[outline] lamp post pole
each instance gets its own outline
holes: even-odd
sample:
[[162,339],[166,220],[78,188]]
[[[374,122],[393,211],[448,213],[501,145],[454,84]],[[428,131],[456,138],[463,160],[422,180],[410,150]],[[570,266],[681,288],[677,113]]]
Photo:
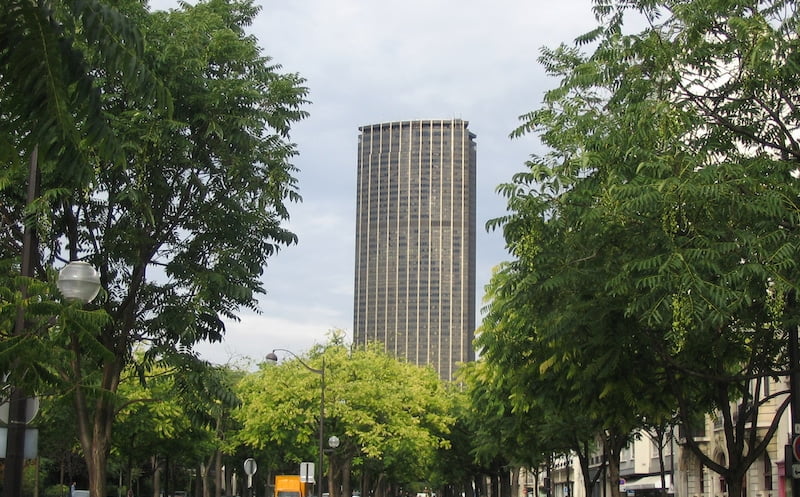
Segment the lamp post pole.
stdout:
[[[789,378],[790,390],[790,407],[791,413],[790,417],[792,426],[792,437],[790,441],[794,446],[794,439],[800,436],[800,343],[798,339],[798,325],[790,325],[788,346],[789,350],[789,368],[790,374]],[[800,496],[800,479],[794,477],[794,468],[800,461],[795,460],[796,457],[793,450],[787,450],[785,464],[787,474],[791,474],[791,493],[792,497],[796,497]]]
[[[12,376],[11,391],[9,402],[9,414],[6,445],[6,465],[4,481],[4,492],[8,495],[21,495],[25,454],[24,454],[26,423],[26,393],[19,387],[14,385]],[[33,259],[35,252],[35,233],[32,227],[25,223],[23,237],[20,272],[22,277],[33,277]],[[30,157],[29,176],[26,204],[31,205],[39,194],[38,147],[35,147]],[[21,306],[17,312],[14,328],[14,335],[18,336],[24,334],[25,322],[24,310]],[[27,285],[23,283],[21,290],[23,299],[27,297]],[[19,366],[15,366],[12,370],[19,371]]]
[[[25,455],[26,426],[29,421],[27,412],[28,402],[27,393],[18,385],[14,384],[15,378],[11,376],[11,391],[9,399],[9,413],[6,437],[6,465],[4,479],[4,495],[17,496],[22,494],[22,484]],[[86,262],[72,261],[60,271],[57,286],[66,300],[87,303],[95,298],[100,288],[99,274]],[[20,272],[22,277],[34,278],[34,259],[37,255],[37,238],[35,230],[26,223],[24,227]],[[39,195],[38,146],[31,153],[26,204],[31,205]],[[23,335],[26,326],[24,309],[20,307],[17,311],[14,327],[14,336]],[[27,298],[27,284],[23,283],[21,287],[22,298]],[[15,361],[12,371],[20,371],[24,366]]]
[[318,444],[318,477],[316,485],[317,489],[317,497],[321,497],[323,475],[324,449],[324,419],[325,413],[324,409],[325,401],[325,359],[323,355],[322,360],[322,365],[320,369],[312,368],[293,352],[286,349],[274,349],[272,352],[266,355],[266,359],[271,362],[277,362],[278,358],[275,352],[277,351],[286,352],[295,358],[303,367],[312,372],[321,376],[321,392],[320,409],[318,433],[319,437]]

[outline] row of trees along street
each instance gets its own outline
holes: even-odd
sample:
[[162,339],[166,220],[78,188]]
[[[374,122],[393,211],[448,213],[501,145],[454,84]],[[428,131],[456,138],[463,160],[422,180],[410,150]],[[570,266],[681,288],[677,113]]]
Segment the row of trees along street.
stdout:
[[[577,44],[544,49],[539,61],[560,84],[546,93],[542,107],[523,116],[514,138],[535,132],[548,148],[547,154],[532,156],[525,169],[498,190],[508,198],[508,214],[489,223],[490,228],[502,230],[513,260],[498,267],[488,290],[489,306],[478,341],[483,360],[471,369],[472,399],[480,399],[485,421],[479,437],[500,442],[496,449],[520,465],[539,465],[551,454],[577,453],[589,496],[596,481],[588,471],[588,458],[601,438],[609,481],[619,481],[619,453],[637,427],[661,434],[665,425],[679,423],[689,429],[708,413],[716,412],[722,424],[727,458],[723,464],[706,454],[689,435],[686,445],[702,463],[725,479],[729,496],[740,497],[745,472],[767,447],[788,404],[788,392],[763,390],[764,379],[785,378],[799,366],[789,361],[788,337],[798,327],[800,149],[799,30],[796,2],[684,1],[593,1],[600,27],[577,39]],[[763,405],[775,398],[778,402],[771,425],[763,430],[752,429]],[[523,449],[504,453],[502,444]]]
[[[299,360],[287,360],[276,366],[266,361],[247,371],[237,367],[203,367],[189,374],[172,366],[155,365],[143,383],[135,368],[124,371],[117,395],[118,407],[108,466],[109,480],[119,481],[139,495],[188,489],[194,495],[230,495],[234,488],[244,493],[243,461],[251,456],[259,463],[253,486],[264,496],[276,474],[297,474],[300,462],[317,460],[320,393],[319,377],[300,364]],[[401,488],[414,488],[418,481],[444,489],[449,481],[456,481],[462,489],[471,485],[473,475],[464,472],[464,464],[443,456],[456,443],[462,444],[459,450],[469,450],[452,434],[456,421],[456,405],[464,405],[463,394],[447,388],[432,368],[422,368],[395,359],[376,349],[351,350],[343,344],[343,331],[333,330],[328,343],[313,350],[300,360],[319,367],[324,355],[326,372],[325,434],[338,436],[342,444],[325,455],[327,482],[332,497],[350,495],[354,489],[377,496],[399,495]],[[43,429],[41,453],[46,453],[42,479],[63,473],[80,474],[83,468],[74,458],[74,433],[63,429],[75,422],[65,400],[47,402],[38,425]],[[30,480],[36,468],[29,466]]]
[[[503,234],[512,260],[500,265],[489,284],[484,319],[476,342],[481,359],[464,367],[458,389],[442,385],[429,370],[411,367],[373,350],[348,350],[337,333],[307,354],[312,365],[324,357],[331,376],[325,432],[339,436],[343,445],[329,456],[331,485],[349,491],[348,475],[357,474],[359,489],[386,495],[423,478],[447,495],[480,486],[487,474],[496,486],[491,495],[510,495],[508,468],[539,465],[555,454],[576,453],[587,476],[589,456],[602,448],[608,480],[619,479],[619,454],[637,427],[659,433],[674,423],[689,427],[707,412],[720,412],[727,452],[725,464],[708,457],[689,436],[686,445],[729,484],[729,497],[741,497],[743,475],[775,433],[776,423],[765,431],[746,429],[765,401],[780,399],[775,420],[787,409],[788,394],[755,388],[765,378],[784,378],[794,369],[785,344],[798,325],[798,147],[800,34],[796,2],[594,0],[598,28],[563,46],[542,49],[541,64],[558,82],[538,109],[523,115],[514,137],[535,133],[547,148],[498,191],[508,199],[508,213],[487,225]],[[254,372],[207,365],[191,351],[197,341],[223,339],[223,319],[256,307],[268,258],[297,239],[281,225],[289,218],[288,203],[299,200],[289,131],[305,113],[307,90],[300,75],[284,73],[244,31],[259,10],[250,0],[209,0],[153,14],[140,0],[52,0],[5,0],[0,7],[0,217],[4,226],[0,243],[0,365],[10,385],[42,397],[40,451],[57,474],[84,474],[92,496],[106,496],[108,481],[162,488],[192,479],[207,496],[229,487],[222,470],[254,454],[264,472],[290,470],[299,460],[315,460],[318,378],[292,362]],[[85,307],[60,302],[54,285],[55,265],[80,257],[99,269],[103,291],[99,302]],[[31,274],[20,274],[25,226],[36,241]],[[23,193],[32,169],[39,187],[33,199]],[[24,330],[13,326],[20,308],[26,313]],[[586,477],[587,495],[598,480]]]

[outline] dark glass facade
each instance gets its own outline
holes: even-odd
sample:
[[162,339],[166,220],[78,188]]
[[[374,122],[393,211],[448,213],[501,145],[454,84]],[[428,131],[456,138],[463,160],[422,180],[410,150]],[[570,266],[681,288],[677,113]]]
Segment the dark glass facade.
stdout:
[[456,119],[391,122],[360,127],[358,150],[354,327],[354,342],[357,346],[372,342],[382,342],[388,350],[415,363],[432,365],[444,379],[452,379],[457,363],[475,360],[472,342],[475,327],[476,179],[476,154],[475,135],[468,131],[468,121]]

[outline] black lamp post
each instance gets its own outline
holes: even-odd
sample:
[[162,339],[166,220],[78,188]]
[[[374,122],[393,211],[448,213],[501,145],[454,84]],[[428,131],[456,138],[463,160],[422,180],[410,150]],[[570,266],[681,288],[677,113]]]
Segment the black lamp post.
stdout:
[[313,368],[304,362],[301,358],[291,351],[286,349],[275,349],[264,357],[270,362],[277,363],[278,358],[275,352],[278,351],[286,352],[292,356],[303,366],[308,370],[321,376],[321,393],[319,423],[319,446],[318,463],[319,467],[317,471],[318,475],[318,479],[316,484],[318,496],[316,497],[321,497],[322,482],[323,476],[324,434],[324,408],[325,386],[325,366],[324,355],[322,358],[322,365],[320,369]]
[[[13,385],[13,377],[12,381],[9,400],[9,415],[7,431],[4,485],[4,492],[8,495],[21,495],[22,479],[24,463],[24,451],[26,408],[26,393],[20,388]],[[24,227],[20,273],[24,277],[33,277],[33,261],[36,251],[36,235],[33,228],[26,223]],[[31,153],[29,172],[29,179],[27,191],[27,205],[32,204],[39,195],[38,147]],[[17,312],[14,328],[14,335],[18,336],[23,334],[25,326],[24,310],[20,307]],[[23,284],[21,291],[23,298],[27,297],[27,285]],[[19,369],[15,363],[15,370]]]
[[[340,440],[337,436],[333,435],[328,438],[328,447],[330,448],[325,451],[329,454],[329,478],[328,497],[331,497],[332,494],[331,489],[337,487],[330,484],[336,469],[334,465],[335,461],[333,454],[340,444]],[[321,491],[319,497],[324,497]]]
[[[28,422],[27,405],[28,401],[26,393],[20,388],[12,386],[9,402],[9,414],[6,445],[6,468],[4,484],[6,495],[21,495],[25,453],[25,444],[26,426]],[[100,282],[99,275],[93,267],[86,262],[78,261],[72,261],[59,271],[57,286],[65,300],[87,303],[94,299],[100,290]],[[14,330],[16,335],[21,335],[24,331],[25,325],[24,312],[19,310]],[[30,261],[24,261],[23,266],[27,265]],[[30,269],[25,268],[23,274]]]
[[[27,420],[27,392],[13,384],[14,380],[12,376],[9,400],[9,414],[7,431],[4,485],[4,494],[11,496],[21,495],[25,453],[25,436]],[[83,262],[72,262],[63,268],[59,276],[59,289],[67,300],[90,301],[98,294],[100,286],[99,277],[92,267]],[[34,274],[33,268],[36,255],[37,238],[34,228],[27,223],[24,225],[20,272],[21,276],[33,278]],[[27,205],[33,204],[39,193],[38,147],[34,147],[30,160],[29,177],[26,200]],[[15,336],[23,335],[25,329],[25,318],[24,309],[20,308],[17,313],[13,331]],[[27,285],[23,284],[21,291],[23,297],[27,297]],[[61,288],[62,277],[66,283],[69,289]],[[14,370],[20,370],[21,364],[15,364]]]

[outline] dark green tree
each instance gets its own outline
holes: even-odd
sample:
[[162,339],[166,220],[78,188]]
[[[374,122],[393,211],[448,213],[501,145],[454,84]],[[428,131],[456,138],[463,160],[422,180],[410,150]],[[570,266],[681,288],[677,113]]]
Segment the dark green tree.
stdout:
[[[28,158],[36,148],[47,177],[56,176],[59,183],[44,187],[81,188],[91,178],[90,151],[84,146],[87,142],[94,147],[94,152],[121,160],[123,145],[115,135],[101,97],[101,90],[93,77],[98,70],[119,75],[128,95],[142,103],[159,102],[162,108],[169,105],[169,96],[164,87],[143,59],[144,44],[139,28],[109,2],[101,0],[8,0],[0,6],[0,162],[4,166],[0,179],[23,185]],[[20,236],[6,239],[0,248],[3,257],[20,253],[11,242],[22,240]],[[4,222],[20,220],[19,214],[8,216],[21,201],[2,204]],[[2,187],[2,193],[24,200],[24,189],[8,191]]]
[[[526,170],[500,189],[509,199],[509,215],[492,226],[501,226],[514,259],[497,277],[484,340],[487,360],[523,368],[514,370],[521,384],[540,375],[575,392],[593,393],[571,397],[572,409],[583,409],[606,421],[620,421],[616,435],[677,410],[684,424],[712,410],[721,412],[728,460],[725,466],[705,455],[689,436],[688,445],[705,464],[725,478],[731,495],[740,496],[743,473],[764,450],[788,401],[785,391],[763,396],[763,379],[787,374],[786,330],[797,325],[798,208],[797,80],[790,75],[798,68],[798,18],[795,4],[784,2],[629,2],[597,1],[594,6],[601,26],[577,41],[595,45],[590,56],[568,46],[544,50],[540,61],[561,84],[546,94],[543,108],[525,115],[515,136],[535,131],[551,150],[545,156],[532,158]],[[772,425],[764,430],[747,430],[764,403],[780,397]],[[623,21],[637,18],[644,30],[626,35]]]
[[[142,58],[175,97],[173,114],[143,102],[128,90],[123,73],[100,64],[104,54],[87,43],[83,59],[89,69],[83,74],[100,88],[97,105],[122,144],[122,154],[100,153],[94,142],[80,141],[86,160],[81,182],[65,181],[55,161],[42,163],[43,195],[35,208],[51,215],[40,219],[39,241],[45,268],[59,257],[86,260],[99,269],[104,293],[98,306],[107,318],[104,322],[71,306],[54,327],[46,324],[23,350],[34,350],[34,341],[52,352],[46,364],[30,362],[41,370],[39,377],[73,392],[80,444],[88,465],[91,495],[105,495],[105,475],[121,373],[130,367],[146,371],[159,361],[177,364],[191,353],[191,346],[201,340],[220,340],[224,332],[223,318],[234,319],[241,308],[256,309],[256,296],[264,291],[262,276],[269,256],[297,239],[281,225],[288,217],[287,202],[299,200],[291,159],[297,151],[288,138],[291,124],[303,117],[306,91],[298,75],[286,74],[258,49],[256,40],[244,31],[259,10],[249,1],[207,1],[166,13],[149,13],[140,1],[120,2],[120,7],[145,38]],[[0,182],[4,194],[18,196],[18,183]],[[17,144],[28,136],[8,134],[3,137]],[[0,357],[9,362],[15,353],[6,347]],[[140,361],[132,352],[138,346],[146,348]],[[20,163],[16,161],[6,177],[12,178]],[[50,298],[45,288],[41,293],[45,305]],[[6,246],[19,247],[18,240],[8,240]]]

